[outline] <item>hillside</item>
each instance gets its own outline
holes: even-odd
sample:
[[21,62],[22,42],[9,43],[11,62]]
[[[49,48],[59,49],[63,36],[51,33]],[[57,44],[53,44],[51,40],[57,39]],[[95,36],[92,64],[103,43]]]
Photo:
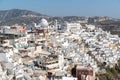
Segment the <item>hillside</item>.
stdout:
[[34,22],[38,23],[42,17],[43,18],[44,18],[48,20],[49,21],[53,21],[58,20],[59,23],[63,23],[65,21],[69,21],[67,22],[82,20],[86,19],[86,17],[75,16],[71,16],[59,17],[56,16],[56,17],[49,16],[39,13],[27,10],[16,9],[12,9],[10,10],[4,10],[0,11],[0,26],[5,25],[7,25],[20,24],[24,23],[28,25],[32,23],[30,22]]
[[9,20],[14,18],[23,17],[47,17],[45,15],[31,11],[27,10],[16,9],[13,9],[9,10],[4,10],[0,11],[0,19],[1,21],[5,20]]
[[101,28],[106,31],[109,31],[113,34],[118,34],[120,37],[120,20],[106,20],[108,21],[104,21],[95,23],[95,25],[99,26]]
[[27,10],[16,9],[13,9],[9,10],[4,10],[0,11],[0,25],[12,25],[17,23],[20,24],[24,23],[29,24],[32,22],[30,21],[36,21],[42,18],[47,18],[45,19],[49,18],[49,16],[42,14]]

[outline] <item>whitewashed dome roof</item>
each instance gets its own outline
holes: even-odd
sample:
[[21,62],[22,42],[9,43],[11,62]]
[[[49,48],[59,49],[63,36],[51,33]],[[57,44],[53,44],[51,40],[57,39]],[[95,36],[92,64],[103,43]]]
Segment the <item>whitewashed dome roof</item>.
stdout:
[[42,28],[47,28],[48,26],[48,21],[47,20],[43,18],[43,20],[42,18],[40,24]]

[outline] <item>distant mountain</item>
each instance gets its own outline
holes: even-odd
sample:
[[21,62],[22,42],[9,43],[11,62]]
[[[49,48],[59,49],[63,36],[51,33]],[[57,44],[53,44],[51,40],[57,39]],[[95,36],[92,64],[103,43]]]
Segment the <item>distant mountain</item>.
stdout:
[[1,22],[3,20],[9,20],[14,18],[23,17],[46,17],[46,15],[45,15],[31,11],[27,10],[16,9],[12,9],[10,10],[4,10],[0,11],[0,18]]
[[[33,11],[18,9],[12,9],[10,10],[1,10],[0,13],[0,26],[4,25],[8,25],[21,24],[26,23],[24,24],[30,25],[34,22],[39,23],[41,19],[41,18],[45,18],[46,19],[51,23],[53,22],[54,24],[55,19],[56,21],[57,19],[58,23],[63,23],[67,21],[67,22],[82,21],[87,20],[87,17],[81,16],[71,16],[57,17],[59,16],[54,17],[39,13]],[[98,19],[96,18],[101,19],[99,16],[97,17],[93,17],[93,19]],[[120,20],[115,20],[117,19],[114,20],[115,22],[118,21],[116,22],[120,21]],[[100,23],[98,23],[101,25],[104,25]],[[104,21],[105,23],[107,22],[105,21]]]
[[24,23],[29,24],[33,21],[36,21],[42,18],[44,18],[48,19],[49,17],[49,16],[39,13],[27,10],[16,9],[12,9],[10,10],[1,10],[0,13],[0,25],[12,25],[18,23],[19,24]]
[[33,22],[34,22],[38,23],[42,17],[43,18],[44,18],[48,20],[49,21],[53,21],[58,20],[59,23],[63,23],[64,21],[68,21],[68,22],[81,20],[85,19],[85,17],[73,16],[58,17],[54,17],[50,16],[35,12],[27,10],[16,9],[12,9],[10,10],[1,10],[0,13],[0,26],[3,25],[9,25],[20,24],[24,23],[29,25],[30,24]]

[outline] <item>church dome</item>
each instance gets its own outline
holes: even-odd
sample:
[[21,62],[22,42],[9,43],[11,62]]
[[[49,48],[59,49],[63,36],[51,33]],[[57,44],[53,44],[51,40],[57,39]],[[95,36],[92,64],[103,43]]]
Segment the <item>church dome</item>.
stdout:
[[41,19],[41,20],[40,24],[42,28],[47,28],[48,27],[48,23],[46,19]]

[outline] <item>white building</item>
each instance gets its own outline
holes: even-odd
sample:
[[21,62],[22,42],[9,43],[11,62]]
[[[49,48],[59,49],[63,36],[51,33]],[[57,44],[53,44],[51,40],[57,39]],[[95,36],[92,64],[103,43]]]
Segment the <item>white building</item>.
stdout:
[[83,27],[79,24],[81,23],[66,23],[68,33],[70,31],[74,32],[73,31],[79,30]]

